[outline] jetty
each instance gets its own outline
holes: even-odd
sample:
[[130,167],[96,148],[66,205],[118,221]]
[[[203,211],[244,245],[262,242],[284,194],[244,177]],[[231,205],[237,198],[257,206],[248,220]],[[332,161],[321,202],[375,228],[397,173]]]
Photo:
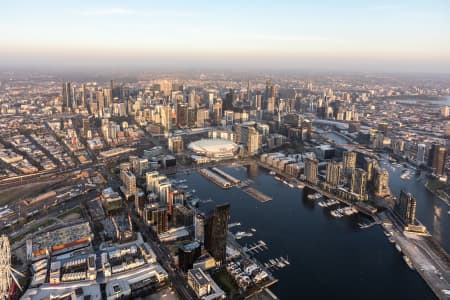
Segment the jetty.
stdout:
[[243,189],[243,191],[252,197],[260,202],[264,203],[272,200],[272,197],[265,194],[251,187],[250,187]]

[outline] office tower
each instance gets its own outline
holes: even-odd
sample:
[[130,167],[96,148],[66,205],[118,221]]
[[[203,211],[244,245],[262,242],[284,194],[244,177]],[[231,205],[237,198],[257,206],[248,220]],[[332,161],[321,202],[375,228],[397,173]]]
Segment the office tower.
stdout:
[[257,110],[261,110],[262,108],[262,95],[259,91],[255,96],[254,107]]
[[367,186],[367,172],[362,169],[358,168],[353,170],[351,182],[351,192],[357,195],[359,199],[363,199],[367,198],[366,188]]
[[383,197],[390,195],[389,182],[389,173],[385,170],[378,168],[376,168],[374,174],[374,192],[376,196]]
[[303,118],[301,114],[297,113],[288,113],[284,118],[284,123],[289,125],[294,128],[300,128],[302,125]]
[[109,88],[104,88],[103,91],[104,99],[105,103],[105,107],[111,108],[110,107],[112,106],[113,102],[112,90]]
[[394,154],[399,156],[403,155],[405,144],[405,142],[401,139],[396,139],[391,141],[392,149]]
[[216,103],[213,106],[213,118],[215,122],[215,123],[219,123],[219,122],[222,117],[222,100],[220,99],[218,99]]
[[153,224],[155,225],[156,233],[159,234],[163,233],[168,231],[168,215],[167,208],[165,207],[160,207],[152,211],[152,216]]
[[374,169],[376,165],[376,161],[368,157],[364,157],[362,161],[362,169],[366,171],[367,173],[367,180],[368,182],[372,182],[373,178]]
[[209,119],[209,110],[205,108],[202,108],[197,110],[196,122],[196,126],[199,127],[204,127],[206,123]]
[[170,95],[172,91],[172,82],[168,80],[161,80],[157,83],[159,83],[159,89],[164,95],[165,96],[170,96]]
[[146,188],[147,192],[155,192],[156,184],[156,183],[159,179],[159,172],[155,171],[151,171],[153,172],[147,172],[146,175]]
[[305,171],[306,181],[307,181],[313,184],[317,184],[318,182],[318,160],[310,158],[306,158],[305,161]]
[[148,159],[144,158],[139,158],[137,161],[135,167],[134,165],[134,170],[137,176],[142,176],[146,173],[149,168],[149,163]]
[[335,161],[332,161],[327,163],[327,167],[326,180],[327,183],[334,187],[338,186],[340,183],[341,174],[342,168],[342,164]]
[[185,272],[193,268],[193,265],[196,260],[201,256],[201,244],[195,241],[181,246],[178,248],[179,268]]
[[230,208],[229,204],[225,204],[216,207],[213,211],[211,211],[205,219],[205,225],[204,242],[205,248],[211,255],[215,260],[221,263],[224,263],[226,258],[226,249],[227,239],[228,225],[230,214]]
[[350,151],[347,151],[343,152],[343,168],[345,175],[349,175],[353,173],[351,172],[356,168],[356,164],[357,154],[354,152]]
[[98,110],[100,116],[103,116],[105,105],[104,96],[102,91],[97,91],[96,94],[96,98]]
[[90,128],[90,124],[89,119],[85,118],[83,118],[82,121],[82,133],[81,133],[85,138],[87,135],[87,133]]
[[399,199],[397,201],[394,207],[394,210],[400,218],[405,225],[415,225],[416,213],[416,199],[409,193],[407,193],[403,190],[401,190]]
[[194,127],[196,125],[197,115],[197,109],[192,107],[188,107],[187,113],[188,121],[188,127]]
[[262,135],[253,127],[248,127],[247,149],[247,151],[248,155],[254,155],[259,153],[261,149],[262,145]]
[[161,124],[163,128],[164,137],[165,136],[167,137],[171,128],[171,110],[170,106],[166,105],[165,105],[161,107]]
[[310,120],[306,119],[305,118],[302,122],[302,138],[306,139],[307,140],[311,139],[312,126],[312,122]]
[[172,152],[173,153],[180,153],[184,152],[184,142],[182,136],[172,136],[174,137],[169,137],[168,142],[168,150]]
[[[181,204],[175,204],[173,194],[173,192],[171,196],[172,202],[172,224],[177,227],[183,226],[185,227],[189,227],[193,225],[194,215],[193,216],[193,211],[189,208]],[[170,206],[169,209],[170,211]]]
[[269,97],[267,100],[266,105],[267,103],[266,109],[268,112],[272,112],[272,114],[275,110],[275,98],[273,97]]
[[247,103],[250,104],[251,102],[251,95],[250,84],[250,80],[248,80],[247,91]]
[[81,107],[85,107],[86,105],[86,85],[83,83],[81,86],[81,90],[80,105]]
[[204,243],[205,223],[205,217],[203,214],[199,213],[197,213],[194,218],[194,234],[195,240],[196,240],[202,244]]
[[418,144],[417,147],[416,161],[418,165],[425,163],[426,145],[422,143],[420,144]]
[[234,112],[230,110],[226,110],[225,112],[224,110],[224,116],[226,124],[227,125],[232,125],[234,122]]
[[187,127],[188,123],[188,107],[187,103],[178,103],[177,106],[177,125],[179,128],[183,128]]
[[193,90],[189,93],[188,98],[188,106],[192,108],[197,108],[198,106],[197,98],[196,95],[195,90]]
[[121,171],[121,176],[125,189],[125,193],[127,196],[136,195],[137,188],[136,187],[136,178],[134,174],[129,170],[124,170],[126,171]]
[[72,92],[71,83],[69,82],[65,82],[63,83],[62,92],[62,96],[63,106],[67,108],[72,108],[73,103],[72,102],[73,98],[72,96]]
[[225,95],[225,99],[222,104],[222,109],[223,111],[228,110],[232,111],[233,109],[233,100],[234,96],[233,91],[231,88],[228,93]]
[[170,205],[170,191],[171,185],[169,181],[164,181],[159,184],[158,189],[159,201],[168,205]]
[[74,110],[76,109],[78,104],[77,101],[77,90],[75,85],[71,85],[71,106],[72,110]]
[[442,106],[440,109],[440,114],[441,116],[447,118],[445,117],[449,117],[450,113],[450,106]]
[[208,92],[208,107],[211,111],[213,109],[214,101],[214,93],[215,92],[212,91]]
[[432,169],[434,174],[438,176],[440,176],[444,175],[445,170],[445,166],[447,158],[447,150],[445,146],[436,144],[433,144],[430,150],[430,156],[429,154],[428,164]]

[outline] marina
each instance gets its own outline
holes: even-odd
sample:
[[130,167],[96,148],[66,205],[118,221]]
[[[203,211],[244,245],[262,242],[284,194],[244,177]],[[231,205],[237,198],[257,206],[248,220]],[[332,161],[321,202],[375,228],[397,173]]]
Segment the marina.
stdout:
[[290,265],[290,263],[287,257],[285,258],[282,256],[281,256],[277,258],[269,259],[270,260],[263,265],[268,269],[273,269],[277,270],[278,269],[282,269]]
[[260,240],[257,243],[251,244],[248,246],[247,245],[243,247],[243,249],[246,253],[253,254],[258,254],[258,253],[268,249],[268,247],[266,243],[264,241]]
[[[251,196],[246,193],[242,193],[243,189],[231,189],[225,190],[214,184],[210,184],[202,175],[195,173],[182,177],[188,180],[187,184],[196,190],[199,197],[205,199],[211,197],[214,201],[201,207],[201,211],[207,211],[222,203],[231,203],[231,223],[244,222],[257,230],[257,235],[239,240],[244,242],[242,246],[247,250],[262,240],[270,246],[266,249],[258,247],[247,254],[261,262],[269,263],[269,259],[289,255],[290,268],[270,268],[276,275],[278,283],[270,288],[280,299],[288,299],[300,289],[304,291],[304,296],[313,299],[329,299],[335,296],[334,290],[346,285],[349,281],[358,281],[360,288],[371,292],[364,296],[365,300],[385,299],[387,289],[391,298],[413,300],[436,299],[432,291],[416,272],[412,272],[406,265],[402,255],[398,253],[383,232],[386,230],[374,224],[363,230],[357,224],[369,224],[374,222],[364,214],[356,214],[348,218],[334,219],[328,211],[315,204],[321,201],[314,202],[307,198],[310,189],[292,189],[284,184],[278,184],[274,177],[261,168],[233,168],[221,167],[224,171],[242,180],[249,178],[253,181],[252,187],[266,194],[277,195],[275,199],[262,205],[259,201],[250,201]],[[361,299],[360,292],[350,289],[345,289],[346,299]],[[372,272],[365,273],[364,279],[359,274],[361,264],[354,264],[354,260],[361,262]],[[343,272],[336,272],[329,266],[335,266],[337,261],[340,266],[344,266]],[[333,249],[325,255],[317,249]],[[377,282],[380,288],[374,288],[373,282]],[[421,271],[414,262],[416,271]],[[414,255],[406,254],[412,260]],[[387,264],[379,264],[380,259]],[[230,235],[231,240],[238,242]],[[444,212],[447,216],[448,207]]]
[[241,239],[245,237],[252,237],[253,235],[253,233],[249,232],[241,231],[239,231],[235,233],[234,236],[237,240]]

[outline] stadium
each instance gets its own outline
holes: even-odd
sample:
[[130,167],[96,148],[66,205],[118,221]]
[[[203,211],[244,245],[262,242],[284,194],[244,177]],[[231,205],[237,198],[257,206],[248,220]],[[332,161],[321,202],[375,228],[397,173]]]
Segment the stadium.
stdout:
[[232,158],[237,154],[238,150],[238,145],[231,141],[223,139],[200,139],[200,140],[192,142],[188,145],[188,149],[197,155],[205,156],[211,158],[219,159]]

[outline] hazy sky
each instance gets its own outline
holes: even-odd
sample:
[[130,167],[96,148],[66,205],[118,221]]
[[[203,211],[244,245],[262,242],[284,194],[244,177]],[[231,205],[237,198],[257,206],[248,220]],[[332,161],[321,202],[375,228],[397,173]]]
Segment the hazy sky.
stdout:
[[0,67],[4,68],[16,66],[23,67],[81,68],[88,67],[130,68],[143,67],[196,67],[283,69],[305,68],[354,70],[450,72],[450,0],[372,1],[357,0],[351,1],[258,1],[254,0],[202,1],[83,1],[71,1],[15,0],[0,2]]

